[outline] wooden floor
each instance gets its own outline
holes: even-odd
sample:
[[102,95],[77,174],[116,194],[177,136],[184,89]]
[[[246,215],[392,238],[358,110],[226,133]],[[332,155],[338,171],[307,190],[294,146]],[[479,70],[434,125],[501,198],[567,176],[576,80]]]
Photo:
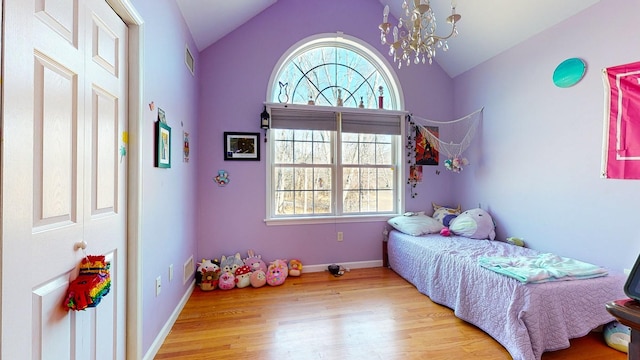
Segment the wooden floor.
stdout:
[[[248,288],[206,292],[196,288],[158,353],[155,359],[387,359],[485,359],[489,360],[511,359],[507,351],[498,343],[479,329],[455,317],[450,309],[433,303],[397,274],[386,268],[355,269],[341,277],[334,277],[327,272],[306,273],[299,277],[289,277],[283,285],[276,287]],[[625,360],[627,355],[606,346],[600,334],[592,334],[573,341],[569,349],[544,354],[542,359]]]

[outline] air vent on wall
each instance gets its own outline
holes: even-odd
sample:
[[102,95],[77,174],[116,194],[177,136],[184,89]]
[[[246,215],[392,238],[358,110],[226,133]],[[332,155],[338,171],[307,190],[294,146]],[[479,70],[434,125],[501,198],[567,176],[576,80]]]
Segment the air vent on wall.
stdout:
[[185,63],[187,67],[192,74],[193,76],[194,72],[194,67],[195,67],[193,55],[189,49],[188,44],[185,48]]

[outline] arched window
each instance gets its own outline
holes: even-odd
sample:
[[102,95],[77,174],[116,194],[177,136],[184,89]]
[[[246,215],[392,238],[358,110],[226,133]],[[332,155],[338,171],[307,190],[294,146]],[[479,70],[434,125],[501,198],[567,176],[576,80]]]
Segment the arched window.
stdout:
[[277,221],[302,219],[316,221],[323,219],[333,221],[337,217],[354,219],[395,214],[403,209],[403,190],[401,177],[404,172],[401,147],[405,112],[399,111],[403,107],[400,87],[384,58],[365,44],[356,39],[339,36],[319,36],[302,42],[293,47],[283,56],[272,74],[266,104],[271,116],[267,173],[267,220]]

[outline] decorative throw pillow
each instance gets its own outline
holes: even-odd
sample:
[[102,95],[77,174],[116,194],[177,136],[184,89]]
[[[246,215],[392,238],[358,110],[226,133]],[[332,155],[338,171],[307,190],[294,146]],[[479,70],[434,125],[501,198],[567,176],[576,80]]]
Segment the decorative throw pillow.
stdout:
[[388,224],[392,226],[399,231],[410,235],[417,236],[434,233],[439,233],[443,226],[440,222],[426,215],[419,213],[407,213],[406,215],[398,216],[388,220]]
[[457,208],[453,208],[439,205],[435,203],[432,203],[433,208],[434,212],[432,217],[437,220],[445,226],[449,226],[451,221],[452,220],[461,213],[461,208],[460,204]]
[[492,218],[489,213],[482,209],[477,208],[475,209],[467,210],[452,220],[449,227],[450,231],[457,235],[475,239],[486,239],[495,240],[495,225]]

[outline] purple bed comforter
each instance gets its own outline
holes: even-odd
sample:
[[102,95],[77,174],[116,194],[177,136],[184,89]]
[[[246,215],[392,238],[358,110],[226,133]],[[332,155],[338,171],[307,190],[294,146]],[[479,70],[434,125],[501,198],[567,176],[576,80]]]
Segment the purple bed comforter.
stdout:
[[569,339],[582,337],[594,329],[615,319],[605,310],[605,303],[612,300],[626,298],[623,288],[626,277],[622,274],[613,274],[591,279],[550,282],[539,284],[524,284],[514,279],[483,268],[478,263],[479,256],[511,256],[534,255],[538,253],[534,250],[496,241],[478,240],[454,236],[446,238],[436,234],[416,237],[393,230],[390,234],[388,242],[389,263],[392,269],[433,301],[453,309],[456,316],[479,327],[504,346],[515,360],[540,360],[543,352],[563,349],[570,346]]

